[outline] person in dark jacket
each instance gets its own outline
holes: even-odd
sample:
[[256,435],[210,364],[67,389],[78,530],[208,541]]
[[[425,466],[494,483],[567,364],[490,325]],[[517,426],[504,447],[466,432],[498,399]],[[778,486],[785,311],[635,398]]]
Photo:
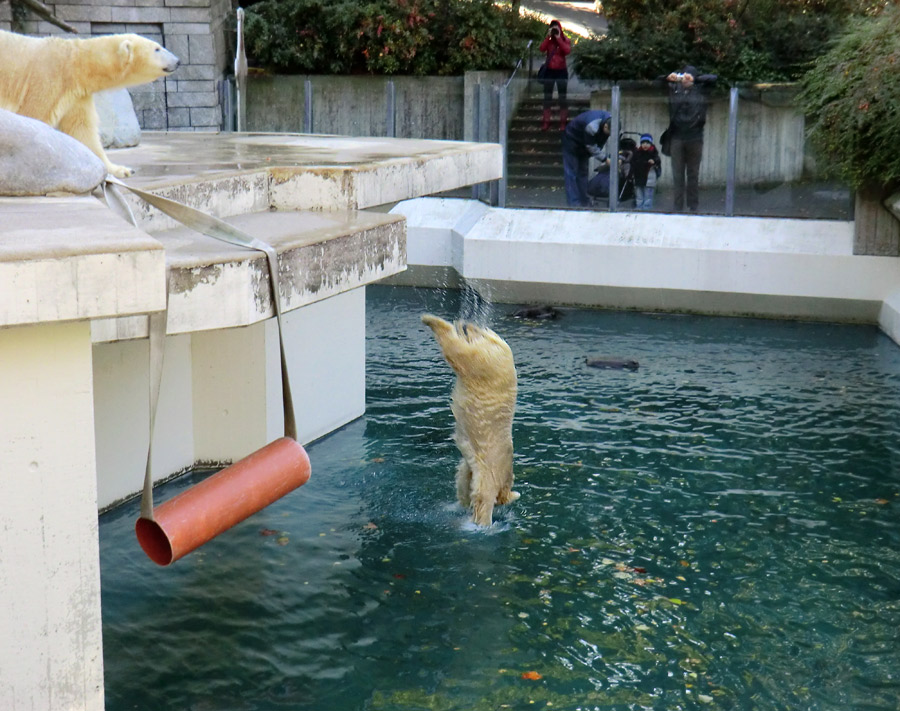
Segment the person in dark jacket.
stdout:
[[589,162],[591,157],[599,158],[610,134],[611,113],[601,110],[592,110],[577,115],[566,127],[562,142],[563,165],[567,202],[569,206],[587,207],[591,204],[587,189]]
[[560,130],[564,130],[566,126],[568,117],[567,88],[568,73],[566,57],[571,51],[571,43],[564,33],[560,22],[554,18],[550,23],[547,35],[540,45],[539,50],[547,55],[542,83],[544,92],[543,105],[542,131],[548,130],[551,122],[552,99],[554,84],[556,85],[560,107]]
[[668,83],[671,148],[671,159],[674,177],[673,184],[673,210],[679,212],[684,210],[685,192],[689,211],[696,212],[699,207],[699,171],[702,158],[703,134],[707,110],[707,94],[715,84],[717,76],[713,74],[699,74],[694,66],[686,65],[681,72],[673,72],[663,78]]
[[652,209],[656,184],[661,171],[661,163],[658,151],[650,134],[643,134],[640,138],[640,144],[637,150],[633,152],[631,162],[635,196],[635,208],[639,210],[647,210]]

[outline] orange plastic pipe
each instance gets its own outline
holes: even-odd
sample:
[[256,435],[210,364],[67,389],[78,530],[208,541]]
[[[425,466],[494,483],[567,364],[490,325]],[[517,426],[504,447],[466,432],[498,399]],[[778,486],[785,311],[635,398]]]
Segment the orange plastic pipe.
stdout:
[[138,541],[149,558],[161,566],[169,565],[231,527],[267,506],[308,481],[311,469],[308,456],[303,447],[292,439],[285,437],[273,442],[243,459],[220,471],[154,509],[155,521],[139,518],[135,526]]

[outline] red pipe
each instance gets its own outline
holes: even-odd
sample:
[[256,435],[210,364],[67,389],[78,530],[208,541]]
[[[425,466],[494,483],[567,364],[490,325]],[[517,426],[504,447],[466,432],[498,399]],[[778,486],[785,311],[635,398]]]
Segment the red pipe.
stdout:
[[273,442],[243,459],[220,471],[154,509],[155,521],[139,518],[135,526],[138,541],[149,558],[161,566],[168,565],[307,482],[311,471],[309,459],[303,447],[291,438],[284,437]]

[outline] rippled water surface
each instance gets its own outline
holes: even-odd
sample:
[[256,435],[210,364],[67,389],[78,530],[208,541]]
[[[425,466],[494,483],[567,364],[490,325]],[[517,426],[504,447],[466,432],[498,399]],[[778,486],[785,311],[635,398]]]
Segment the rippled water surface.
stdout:
[[[450,318],[458,312],[457,296],[445,292],[379,287],[368,292],[367,416],[309,447],[314,473],[308,484],[166,570],[155,566],[141,554],[132,533],[136,502],[100,518],[107,710],[174,711],[584,709],[899,709],[900,677],[900,350],[874,328],[566,310],[561,320],[536,324],[508,319],[512,306],[493,306],[491,323],[515,352],[520,386],[514,434],[519,502],[495,511],[499,522],[486,532],[470,530],[454,500],[455,448],[448,400],[453,377],[418,315],[427,310]],[[638,359],[638,371],[596,370],[583,365],[586,354]],[[188,476],[157,494],[161,501],[192,482]]]

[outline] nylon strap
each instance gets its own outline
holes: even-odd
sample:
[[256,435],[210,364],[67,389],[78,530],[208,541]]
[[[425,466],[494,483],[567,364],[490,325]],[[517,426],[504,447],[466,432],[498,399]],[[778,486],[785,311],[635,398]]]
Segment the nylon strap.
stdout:
[[[284,436],[296,440],[296,421],[290,385],[284,344],[278,260],[277,252],[272,246],[211,215],[173,200],[132,187],[108,175],[104,188],[108,205],[124,216],[137,227],[136,221],[127,203],[114,186],[119,186],[130,191],[167,215],[189,228],[211,237],[239,247],[261,251],[266,255],[269,269],[273,303],[277,321],[280,352],[284,417]],[[150,345],[150,439],[141,504],[141,517],[153,521],[152,476],[151,472],[152,452],[152,442],[161,381],[167,320],[167,309],[149,315],[148,330]],[[166,296],[168,300],[168,266],[166,272]]]

